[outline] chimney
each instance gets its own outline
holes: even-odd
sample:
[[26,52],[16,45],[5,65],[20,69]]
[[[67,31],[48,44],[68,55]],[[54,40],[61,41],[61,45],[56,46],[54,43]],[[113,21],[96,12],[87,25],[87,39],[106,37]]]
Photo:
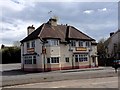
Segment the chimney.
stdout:
[[35,29],[36,28],[32,25],[33,26],[28,26],[27,31],[27,35],[31,34]]
[[49,24],[53,26],[57,26],[57,23],[58,19],[55,15],[54,17],[50,18],[48,22],[49,22]]
[[111,32],[110,35],[110,37],[115,33],[113,32]]

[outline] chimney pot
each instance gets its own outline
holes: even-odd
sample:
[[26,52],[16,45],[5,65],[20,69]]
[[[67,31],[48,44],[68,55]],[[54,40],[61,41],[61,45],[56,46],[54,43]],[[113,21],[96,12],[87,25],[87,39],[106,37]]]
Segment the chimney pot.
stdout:
[[113,32],[111,32],[110,35],[110,37],[115,33]]

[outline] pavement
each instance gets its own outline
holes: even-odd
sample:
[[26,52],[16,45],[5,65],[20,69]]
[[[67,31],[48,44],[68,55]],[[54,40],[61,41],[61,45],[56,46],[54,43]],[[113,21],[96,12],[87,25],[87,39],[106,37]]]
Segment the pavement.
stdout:
[[[24,72],[19,69],[21,68],[16,67],[18,68],[10,69],[11,68],[7,69],[9,68],[3,70],[2,73],[2,84],[1,86],[3,87],[17,85],[32,83],[45,82],[56,81],[67,80],[82,79],[96,78],[105,77],[114,77],[119,75],[115,73],[113,68],[109,67],[104,67],[92,68],[80,69],[64,70],[59,71],[43,72],[34,73]],[[9,67],[11,67],[10,65]]]

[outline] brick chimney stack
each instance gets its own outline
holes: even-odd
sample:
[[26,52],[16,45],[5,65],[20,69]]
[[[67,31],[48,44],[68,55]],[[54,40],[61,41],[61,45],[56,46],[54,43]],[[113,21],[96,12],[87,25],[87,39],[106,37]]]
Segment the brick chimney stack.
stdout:
[[27,31],[27,35],[31,34],[35,29],[36,28],[32,25],[33,26],[28,26]]
[[57,26],[58,17],[57,16],[53,16],[53,17],[49,19],[48,23],[53,26]]

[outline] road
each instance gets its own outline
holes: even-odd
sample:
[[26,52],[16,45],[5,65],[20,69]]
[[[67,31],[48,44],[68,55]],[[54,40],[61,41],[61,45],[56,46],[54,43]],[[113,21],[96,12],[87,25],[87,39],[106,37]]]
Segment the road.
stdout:
[[109,67],[105,67],[104,69],[102,68],[98,68],[97,70],[91,69],[70,70],[55,71],[49,72],[37,73],[33,73],[23,72],[19,70],[15,70],[17,69],[21,69],[19,68],[20,66],[18,65],[15,69],[15,65],[4,65],[4,67],[3,65],[4,69],[2,73],[2,86],[16,85],[21,84],[33,83],[44,82],[53,81],[68,80],[83,79],[99,78],[110,77],[116,76],[117,78],[118,74],[115,73],[113,68]]
[[71,80],[56,81],[50,82],[46,82],[38,83],[26,84],[22,85],[10,86],[4,88],[118,88],[118,77],[107,77],[105,78],[99,78],[85,79]]

